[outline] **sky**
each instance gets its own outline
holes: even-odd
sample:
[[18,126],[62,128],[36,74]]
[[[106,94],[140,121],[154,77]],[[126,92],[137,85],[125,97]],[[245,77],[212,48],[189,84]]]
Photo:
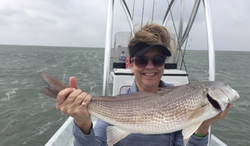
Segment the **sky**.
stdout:
[[[92,47],[105,48],[105,43],[106,23],[108,0],[0,0],[0,44],[25,45],[54,46]],[[209,0],[212,20],[212,24],[215,50],[244,51],[250,51],[249,45],[250,33],[250,8],[250,0]],[[197,50],[203,50],[207,48],[206,36],[205,19],[204,14],[203,5],[202,2],[192,29],[189,36],[189,41],[187,46]],[[127,19],[121,6],[119,0],[115,0],[115,11],[113,25],[113,35],[119,31],[130,31]],[[166,10],[167,0],[162,1],[156,0],[153,18],[155,23],[161,23]],[[145,2],[143,22],[144,24],[152,20],[152,6],[153,0],[146,0]],[[135,5],[138,9],[134,10],[134,21],[136,27],[140,26],[142,12],[141,1],[136,0]],[[188,0],[185,3],[185,13],[184,24],[186,24],[194,0]],[[173,11],[175,25],[178,26],[178,2],[177,2]],[[173,22],[171,20],[166,27],[172,32],[174,32]],[[133,0],[127,0],[129,8],[132,12]]]

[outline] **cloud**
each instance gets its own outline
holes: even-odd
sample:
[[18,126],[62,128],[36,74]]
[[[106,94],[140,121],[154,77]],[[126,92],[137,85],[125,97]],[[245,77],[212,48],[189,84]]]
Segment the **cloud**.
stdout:
[[219,2],[211,1],[211,9],[213,21],[213,29],[215,41],[215,45],[218,49],[227,50],[243,50],[250,51],[246,43],[247,41],[250,37],[250,29],[249,31],[250,21],[248,14],[249,15],[250,11],[247,7],[250,5],[250,1],[245,0],[241,1],[231,1],[229,2],[224,0],[222,1],[217,1]]
[[[108,2],[101,0],[86,1],[78,0],[52,0],[45,0],[41,1],[35,0],[25,0],[21,1],[17,0],[10,0],[6,1],[0,1],[0,44],[40,45],[63,46],[96,47],[105,47],[106,19]],[[235,50],[235,48],[245,50],[247,49],[246,43],[250,35],[249,29],[250,23],[248,16],[250,10],[246,7],[250,5],[250,1],[246,0],[236,1],[219,0],[221,1],[209,1],[212,15],[215,48],[220,50],[222,49]],[[143,1],[135,1],[135,6],[139,9],[133,10],[133,1],[128,0],[127,2],[131,12],[131,14],[134,13],[134,23],[137,27],[140,26],[142,13],[142,9],[144,9],[143,16],[143,20],[144,24],[153,18],[156,23],[161,23],[166,11],[167,1],[156,1],[154,12],[152,5],[153,1],[145,1],[145,8],[141,7]],[[206,32],[204,13],[202,3],[201,5],[192,30],[190,33],[192,40],[189,45],[197,49],[205,49],[206,40],[205,36]],[[115,10],[113,28],[114,28],[113,35],[118,31],[130,31],[129,26],[125,15],[119,1],[115,1]],[[184,24],[187,24],[188,19],[191,12],[194,0],[190,0],[184,2],[185,10]],[[174,24],[177,28],[179,24],[178,17],[179,17],[178,0],[172,12],[175,19]],[[169,21],[167,27],[171,32],[175,32],[172,21]],[[152,17],[152,11],[155,15]]]
[[[29,1],[29,0],[20,2],[17,0],[11,0],[7,2],[0,2],[1,5],[0,10],[0,24],[1,28],[0,32],[2,35],[0,36],[1,40],[0,43],[5,44],[40,45],[52,45],[89,46],[93,45],[93,44],[89,44],[90,40],[97,40],[94,44],[101,46],[104,42],[100,41],[104,37],[103,29],[105,29],[106,19],[106,8],[104,7],[91,5],[85,1],[76,0],[72,1],[47,1],[49,0],[42,1]],[[106,4],[99,2],[102,6]]]

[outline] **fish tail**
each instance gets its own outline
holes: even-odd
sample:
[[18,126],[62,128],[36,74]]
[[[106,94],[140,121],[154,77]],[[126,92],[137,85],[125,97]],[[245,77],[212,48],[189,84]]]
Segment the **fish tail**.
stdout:
[[53,77],[49,75],[46,73],[43,72],[40,74],[42,79],[47,85],[48,86],[44,87],[41,89],[40,90],[42,93],[48,96],[56,99],[58,93],[62,90],[66,88],[67,88],[67,86]]

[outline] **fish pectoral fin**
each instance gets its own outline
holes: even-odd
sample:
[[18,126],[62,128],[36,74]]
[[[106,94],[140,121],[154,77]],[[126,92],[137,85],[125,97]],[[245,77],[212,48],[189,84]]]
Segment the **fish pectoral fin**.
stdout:
[[207,107],[209,105],[205,106],[204,106],[196,109],[192,111],[190,111],[187,113],[188,121],[190,121],[194,120],[198,118],[202,115],[204,111]]
[[130,134],[131,133],[128,133],[114,126],[108,126],[106,130],[107,132],[107,142],[108,146],[112,146],[122,139],[126,137],[126,136]]
[[184,140],[185,139],[189,138],[194,132],[198,129],[202,122],[197,122],[199,123],[196,123],[188,127],[183,129],[182,132]]

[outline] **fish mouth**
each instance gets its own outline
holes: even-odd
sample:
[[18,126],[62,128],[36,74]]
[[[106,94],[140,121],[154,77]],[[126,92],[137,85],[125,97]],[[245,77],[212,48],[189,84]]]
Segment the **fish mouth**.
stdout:
[[218,102],[212,98],[209,94],[207,94],[207,98],[208,100],[212,105],[215,109],[220,110],[221,110],[221,108]]
[[233,88],[234,95],[235,95],[233,99],[234,100],[238,99],[240,96],[237,91],[236,92]]

